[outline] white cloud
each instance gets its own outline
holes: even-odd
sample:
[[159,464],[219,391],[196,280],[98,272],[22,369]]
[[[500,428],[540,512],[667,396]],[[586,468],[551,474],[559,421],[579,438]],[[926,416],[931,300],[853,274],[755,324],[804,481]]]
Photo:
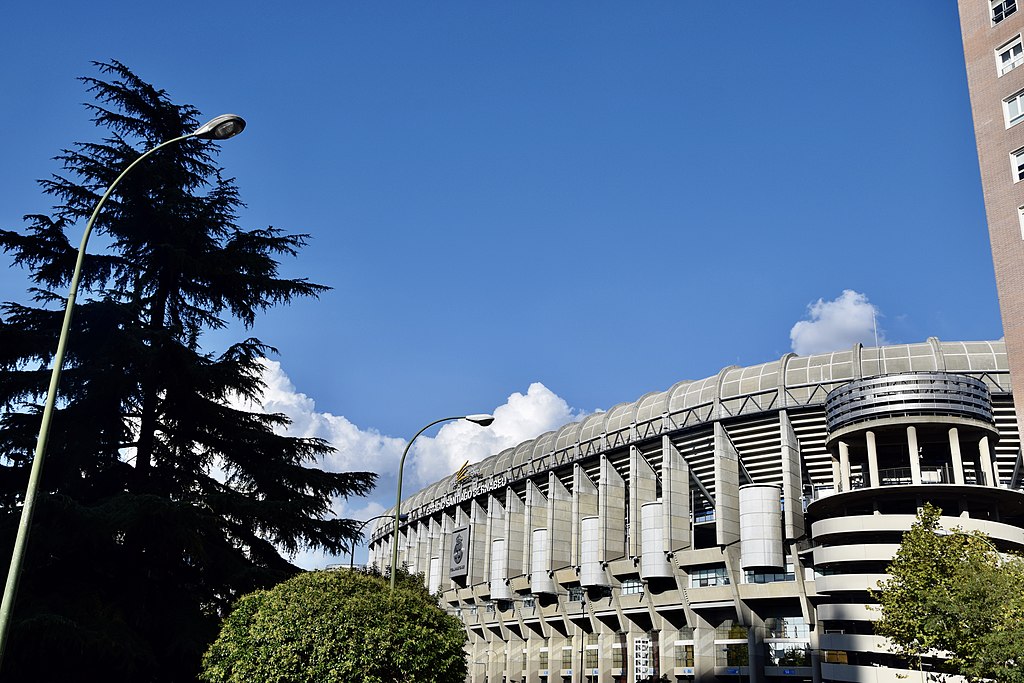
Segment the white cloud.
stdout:
[[[810,319],[797,322],[790,331],[791,344],[793,351],[801,355],[829,352],[849,348],[858,342],[874,346],[876,337],[876,321],[881,315],[876,306],[870,303],[866,295],[852,290],[844,290],[840,296],[830,302],[821,299],[807,306]],[[880,327],[877,331],[877,340],[879,344],[887,343]]]
[[466,461],[475,462],[575,420],[581,419],[584,414],[571,408],[566,402],[541,383],[535,382],[530,385],[525,395],[517,392],[510,395],[505,403],[494,410],[494,423],[487,429],[466,421],[451,422],[443,426],[434,438],[417,440],[412,452],[412,467],[417,485],[423,486],[455,472]]
[[318,411],[312,398],[298,391],[277,361],[263,359],[265,388],[260,408],[269,413],[283,413],[293,421],[287,430],[288,435],[303,437],[317,437],[327,440],[336,448],[335,452],[327,456],[320,466],[328,471],[373,471],[379,474],[392,474],[396,472],[405,443],[403,439],[384,435],[372,428],[361,429],[345,417]]
[[[285,432],[294,436],[323,438],[337,449],[317,465],[328,471],[373,471],[379,475],[378,488],[367,498],[335,501],[331,509],[340,517],[367,520],[383,513],[394,501],[394,483],[400,458],[408,437],[389,437],[372,428],[360,428],[344,417],[317,410],[314,399],[296,389],[279,362],[263,359],[265,389],[260,403],[240,406],[246,409],[285,414],[293,421]],[[486,428],[464,421],[451,422],[442,426],[435,436],[423,435],[417,439],[405,466],[404,498],[424,486],[455,471],[466,461],[475,462],[584,416],[582,412],[573,410],[565,401],[538,381],[529,386],[526,394],[516,392],[510,395],[506,402],[493,410],[494,423]],[[305,568],[318,568],[348,559],[329,557],[317,552],[301,552],[292,561]],[[366,556],[364,550],[355,557],[359,563]],[[367,532],[373,528],[372,522],[366,528]]]

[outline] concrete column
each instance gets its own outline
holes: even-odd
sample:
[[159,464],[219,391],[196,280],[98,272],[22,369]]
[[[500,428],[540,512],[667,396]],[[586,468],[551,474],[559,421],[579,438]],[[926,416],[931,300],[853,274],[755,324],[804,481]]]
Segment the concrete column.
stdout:
[[488,683],[501,680],[504,670],[505,661],[506,657],[504,641],[500,639],[496,636],[492,634],[489,644],[487,655],[487,679]]
[[909,457],[909,465],[911,469],[912,483],[919,486],[922,482],[920,463],[920,456],[916,430],[915,426],[907,426],[907,438]]
[[739,454],[721,422],[714,422],[714,456],[716,542],[722,546],[731,544],[739,539],[739,498],[738,494],[740,471]]
[[541,650],[542,647],[547,647],[547,644],[543,638],[531,633],[527,639],[523,641],[523,645],[526,649],[526,667],[522,673],[522,680],[527,681],[535,681],[540,678]]
[[957,427],[951,427],[948,433],[950,449],[953,467],[954,483],[958,485],[963,485],[965,481],[963,464],[961,451],[959,442],[958,431]]
[[505,577],[510,578],[520,576],[525,573],[524,566],[524,555],[529,553],[524,531],[525,517],[525,507],[523,502],[511,487],[506,487],[506,512],[504,534],[506,540],[505,555],[506,553]]
[[653,469],[637,448],[633,445],[630,449],[630,489],[628,502],[629,517],[628,554],[632,557],[639,557],[642,553],[641,541],[642,533],[641,507],[645,504],[657,500],[657,476]]
[[870,430],[866,432],[866,440],[869,475],[869,483],[872,488],[876,488],[880,486],[877,449],[875,433]]
[[847,492],[851,490],[850,477],[849,446],[843,441],[839,441],[839,459],[840,481],[840,491]]
[[549,571],[565,568],[571,565],[571,543],[565,543],[577,529],[572,516],[572,496],[554,473],[550,471],[548,490],[548,537],[547,535]]
[[659,656],[658,660],[657,669],[659,677],[664,674],[670,678],[675,678],[673,673],[675,662],[675,642],[679,632],[675,629],[664,628],[659,633],[659,645],[658,652]]
[[785,535],[786,539],[794,539],[803,537],[805,533],[805,520],[802,503],[802,469],[800,449],[800,445],[787,413],[783,410],[779,412],[780,422],[780,439],[784,504],[784,513]]
[[841,489],[841,480],[839,460],[833,453],[831,459],[833,482],[833,488],[835,493],[839,493]]
[[611,681],[611,646],[615,641],[615,634],[609,633],[602,628],[598,635],[597,640],[598,647],[597,654],[597,665],[601,670],[600,676],[599,674],[596,680],[603,681]]
[[702,620],[694,628],[694,645],[695,683],[714,683],[718,680],[715,674],[716,648],[715,641],[715,628]]
[[663,515],[662,526],[669,552],[675,552],[691,547],[690,518],[690,477],[688,465],[667,435],[662,438],[663,458],[661,468]]
[[985,485],[998,488],[999,484],[992,461],[988,435],[981,437],[978,446],[980,466],[985,477]]
[[753,625],[748,631],[748,680],[752,683],[763,683],[764,659],[763,630],[763,626]]
[[599,483],[598,514],[600,519],[599,546],[600,559],[605,562],[621,558],[626,552],[626,535],[625,524],[627,504],[625,482],[612,465],[608,457],[603,455],[601,459],[601,466]]
[[816,625],[810,632],[810,652],[812,675],[812,683],[822,683],[821,651],[819,643],[818,626]]
[[580,567],[580,528],[581,522],[584,518],[598,516],[598,490],[580,465],[574,465],[572,501],[572,525],[570,561],[573,566]]

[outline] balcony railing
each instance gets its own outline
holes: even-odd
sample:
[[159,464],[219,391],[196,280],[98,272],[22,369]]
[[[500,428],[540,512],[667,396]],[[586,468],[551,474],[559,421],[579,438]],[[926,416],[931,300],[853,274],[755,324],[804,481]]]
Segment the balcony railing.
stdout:
[[[939,466],[921,466],[921,484],[927,485],[934,484],[955,484],[955,479],[952,466],[947,464]],[[912,469],[908,467],[879,469],[879,486],[913,485]],[[987,479],[983,472],[965,468],[964,475],[964,483],[971,485],[987,485]],[[852,475],[850,479],[850,490],[869,488],[870,484],[867,478],[867,473],[858,473]]]

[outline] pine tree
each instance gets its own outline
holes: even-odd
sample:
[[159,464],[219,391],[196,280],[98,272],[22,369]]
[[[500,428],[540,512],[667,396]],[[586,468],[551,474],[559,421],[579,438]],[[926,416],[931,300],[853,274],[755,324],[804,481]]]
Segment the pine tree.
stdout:
[[[355,521],[329,518],[331,498],[365,494],[373,487],[373,473],[326,473],[312,465],[332,447],[322,440],[281,435],[288,418],[239,410],[233,397],[257,400],[262,390],[260,359],[276,350],[255,338],[243,339],[217,355],[202,348],[203,334],[238,321],[249,329],[261,311],[299,297],[316,297],[328,288],[304,279],[280,278],[277,258],[295,256],[308,238],[274,228],[242,229],[236,223],[241,201],[234,181],[223,177],[212,156],[217,147],[192,138],[161,150],[123,180],[95,224],[104,244],[85,263],[35,519],[2,672],[4,680],[85,680],[194,681],[203,652],[216,635],[219,619],[239,595],[278,583],[298,570],[282,556],[309,547],[342,554],[358,535]],[[0,231],[0,247],[29,272],[33,285],[29,304],[7,302],[0,307],[0,551],[10,553],[65,299],[77,251],[66,234],[79,232],[106,186],[146,148],[196,129],[199,111],[172,103],[167,93],[146,83],[117,61],[96,64],[99,75],[82,79],[96,100],[86,106],[108,137],[97,143],[78,143],[57,157],[64,172],[40,183],[56,203],[50,214],[28,215],[23,231]]]

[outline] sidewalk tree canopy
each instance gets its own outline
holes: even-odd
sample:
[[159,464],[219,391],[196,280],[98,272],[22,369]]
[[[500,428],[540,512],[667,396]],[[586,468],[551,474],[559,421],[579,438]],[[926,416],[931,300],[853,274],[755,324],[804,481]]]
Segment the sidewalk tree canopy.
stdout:
[[942,529],[940,524],[941,509],[926,504],[909,532],[905,533],[900,547],[888,569],[889,579],[880,583],[875,596],[880,603],[881,618],[875,625],[875,631],[893,641],[895,652],[913,661],[943,653],[947,656],[937,672],[964,676],[968,681],[997,680],[1003,683],[1024,683],[1024,560],[1015,555],[1000,556],[982,534]]

